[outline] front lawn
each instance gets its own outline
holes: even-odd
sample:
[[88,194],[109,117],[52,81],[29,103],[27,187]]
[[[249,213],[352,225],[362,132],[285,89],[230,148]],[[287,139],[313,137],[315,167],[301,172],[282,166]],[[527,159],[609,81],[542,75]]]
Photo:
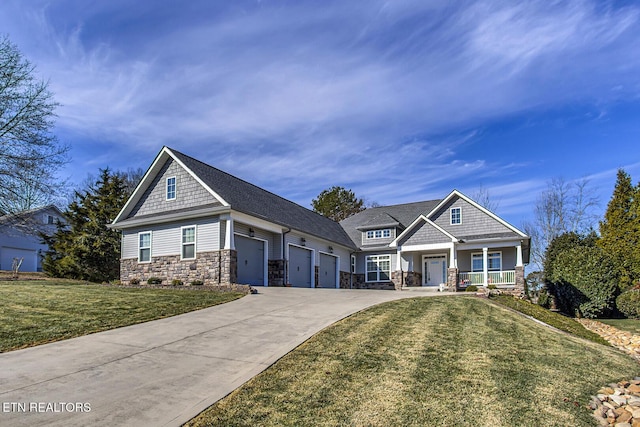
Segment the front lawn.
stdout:
[[609,347],[556,332],[486,300],[460,297],[432,297],[401,300],[373,307],[339,322],[313,337],[259,375],[188,423],[189,426],[297,426],[301,425],[406,426],[543,426],[594,425],[590,410],[583,408],[602,385],[640,374],[640,366],[629,357]]
[[640,335],[640,320],[636,319],[596,319],[600,322],[614,327],[621,330],[629,332],[635,335]]
[[205,291],[123,288],[87,284],[65,280],[44,280],[40,281],[26,281],[0,282],[0,352],[3,352],[69,338],[171,316],[227,302],[242,297],[240,293]]
[[508,295],[501,295],[497,296],[492,296],[490,299],[508,307],[530,316],[547,324],[561,330],[577,336],[583,338],[605,345],[609,345],[609,343],[597,334],[583,327],[579,322],[572,318],[561,314],[553,312],[538,305],[525,300],[515,298]]

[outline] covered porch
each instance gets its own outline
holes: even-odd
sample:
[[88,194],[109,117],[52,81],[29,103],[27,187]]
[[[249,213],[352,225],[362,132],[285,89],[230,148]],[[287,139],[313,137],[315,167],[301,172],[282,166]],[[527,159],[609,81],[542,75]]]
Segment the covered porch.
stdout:
[[466,244],[462,242],[453,242],[436,245],[406,246],[397,248],[397,260],[396,265],[401,269],[394,274],[396,288],[421,286],[434,287],[450,290],[462,290],[471,285],[486,287],[492,285],[501,288],[524,288],[524,274],[523,249],[520,241],[508,242],[487,242],[483,244]]

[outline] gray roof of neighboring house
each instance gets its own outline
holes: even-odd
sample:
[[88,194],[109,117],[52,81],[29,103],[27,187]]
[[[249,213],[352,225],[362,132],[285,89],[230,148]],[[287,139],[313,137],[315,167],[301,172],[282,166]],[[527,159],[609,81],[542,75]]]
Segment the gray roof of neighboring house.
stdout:
[[339,222],[346,231],[354,242],[361,242],[361,230],[368,228],[383,227],[389,228],[391,221],[398,223],[401,229],[405,229],[422,214],[427,214],[441,202],[441,200],[432,200],[403,204],[369,208]]
[[340,224],[310,210],[270,192],[177,151],[170,149],[173,154],[208,186],[230,204],[232,209],[272,222],[294,229],[355,249],[356,247]]

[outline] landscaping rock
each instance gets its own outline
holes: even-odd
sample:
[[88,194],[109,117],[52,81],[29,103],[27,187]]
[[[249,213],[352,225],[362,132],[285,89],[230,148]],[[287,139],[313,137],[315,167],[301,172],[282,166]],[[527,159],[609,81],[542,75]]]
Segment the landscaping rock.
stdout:
[[601,426],[627,427],[640,427],[640,386],[640,382],[637,377],[632,380],[621,381],[616,384],[610,384],[600,389],[597,395],[592,397],[589,407],[593,412],[593,416]]

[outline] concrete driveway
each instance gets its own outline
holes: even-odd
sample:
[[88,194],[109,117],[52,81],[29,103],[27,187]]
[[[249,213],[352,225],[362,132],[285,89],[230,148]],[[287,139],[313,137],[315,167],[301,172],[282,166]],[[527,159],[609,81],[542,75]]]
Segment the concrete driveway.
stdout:
[[108,425],[117,426],[176,426],[185,422],[244,383],[323,328],[353,313],[375,304],[407,297],[436,295],[440,293],[424,290],[395,292],[386,291],[278,288],[260,288],[259,293],[222,305],[169,318],[26,349],[0,354],[0,425],[23,426],[65,425],[69,426]]

